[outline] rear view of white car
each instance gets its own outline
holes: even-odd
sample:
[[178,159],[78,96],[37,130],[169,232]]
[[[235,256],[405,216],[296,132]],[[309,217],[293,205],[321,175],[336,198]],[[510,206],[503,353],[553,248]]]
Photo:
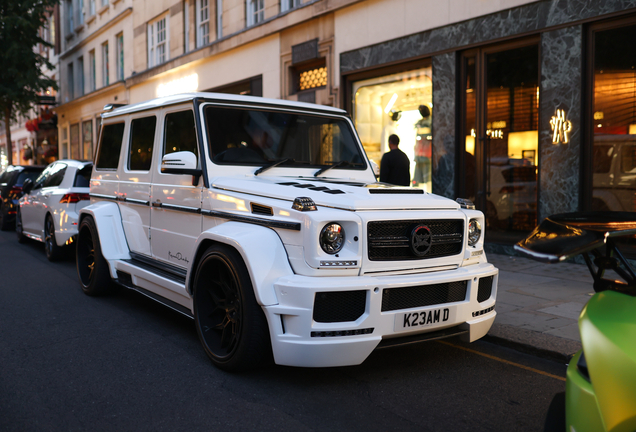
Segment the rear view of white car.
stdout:
[[23,186],[25,194],[20,200],[16,220],[16,230],[18,241],[23,242],[28,238],[39,241],[44,242],[46,255],[50,261],[54,261],[62,255],[64,246],[72,244],[77,233],[78,213],[80,209],[90,204],[89,187],[93,164],[89,162],[72,160],[60,160],[49,165],[35,181],[27,180]]

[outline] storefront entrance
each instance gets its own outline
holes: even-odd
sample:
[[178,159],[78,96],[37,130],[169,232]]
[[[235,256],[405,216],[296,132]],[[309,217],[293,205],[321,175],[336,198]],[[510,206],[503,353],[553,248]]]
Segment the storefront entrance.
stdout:
[[368,157],[380,166],[382,155],[389,150],[388,137],[395,133],[400,139],[399,147],[408,157],[411,162],[410,170],[411,184],[431,192],[432,122],[433,111],[432,96],[432,67],[427,67],[353,82],[353,120]]
[[520,239],[537,225],[538,127],[539,95],[539,53],[537,41],[526,41],[525,43],[474,50],[464,53],[462,57],[462,128],[463,148],[459,160],[459,196],[465,196],[473,200],[478,208],[486,214],[487,241],[510,243]]

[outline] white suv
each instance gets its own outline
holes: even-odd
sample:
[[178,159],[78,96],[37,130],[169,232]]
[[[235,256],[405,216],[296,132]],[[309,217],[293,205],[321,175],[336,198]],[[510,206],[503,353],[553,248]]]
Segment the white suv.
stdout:
[[91,296],[109,292],[112,279],[193,318],[203,347],[215,365],[227,370],[242,370],[274,359],[276,364],[311,367],[358,365],[376,348],[460,335],[471,342],[485,335],[494,321],[498,270],[487,262],[483,249],[484,216],[467,200],[454,201],[419,190],[378,183],[348,115],[344,110],[310,104],[231,95],[200,93],[162,98],[135,105],[114,108],[102,115],[103,124],[91,181],[91,204],[81,210],[77,250],[77,270],[84,291]]

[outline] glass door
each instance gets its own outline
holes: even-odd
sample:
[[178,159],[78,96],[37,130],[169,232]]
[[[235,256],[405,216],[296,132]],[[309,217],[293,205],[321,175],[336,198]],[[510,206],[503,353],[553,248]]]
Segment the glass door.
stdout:
[[537,225],[538,122],[539,98],[539,66],[538,43],[526,43],[466,52],[462,59],[462,77],[464,85],[462,133],[464,140],[464,150],[461,163],[462,174],[460,193],[474,200],[478,208],[486,214],[487,240],[508,243],[516,242]]

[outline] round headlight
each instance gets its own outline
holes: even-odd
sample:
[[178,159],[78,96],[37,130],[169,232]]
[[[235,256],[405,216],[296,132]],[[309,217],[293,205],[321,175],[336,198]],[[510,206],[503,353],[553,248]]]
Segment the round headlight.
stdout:
[[321,248],[328,254],[336,254],[343,248],[345,240],[345,233],[343,227],[337,223],[330,223],[325,225],[321,231],[319,239]]
[[480,239],[482,233],[482,229],[481,224],[477,219],[471,219],[469,223],[468,232],[468,246],[475,246]]

